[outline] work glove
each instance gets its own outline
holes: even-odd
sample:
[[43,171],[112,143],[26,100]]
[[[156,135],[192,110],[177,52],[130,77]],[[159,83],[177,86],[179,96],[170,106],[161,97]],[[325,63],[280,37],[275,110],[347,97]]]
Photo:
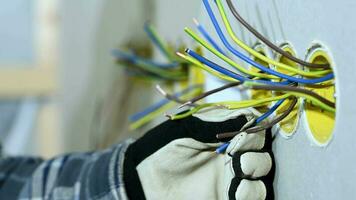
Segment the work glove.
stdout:
[[241,130],[251,126],[258,115],[254,109],[235,110],[219,109],[210,109],[180,120],[169,120],[152,129],[141,138],[128,147],[124,162],[124,178],[125,188],[129,199],[137,200],[141,199],[168,200],[172,199],[179,200],[193,199],[202,200],[228,200],[255,200],[274,199],[273,187],[274,169],[274,163],[271,149],[272,139],[270,130],[249,134],[243,132],[232,138],[226,152],[222,154],[218,154],[214,151],[223,143],[216,138],[216,134]]

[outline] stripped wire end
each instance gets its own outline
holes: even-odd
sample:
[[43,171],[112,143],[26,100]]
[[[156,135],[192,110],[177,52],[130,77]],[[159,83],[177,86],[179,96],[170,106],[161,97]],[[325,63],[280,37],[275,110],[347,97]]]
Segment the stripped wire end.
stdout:
[[193,22],[194,22],[196,26],[200,26],[200,24],[196,18],[193,18]]
[[221,104],[216,104],[215,107],[218,108],[230,109],[232,108],[227,105]]
[[177,55],[181,57],[182,57],[186,56],[182,53],[178,51],[177,50],[176,55]]
[[169,120],[173,120],[174,119],[173,115],[171,115],[167,113],[164,114],[166,118],[167,117]]
[[167,92],[164,91],[161,86],[157,84],[155,87],[157,91],[165,97],[167,97]]
[[178,109],[180,109],[187,106],[190,106],[194,103],[190,101],[189,101],[187,102],[186,102],[179,106]]
[[184,59],[186,56],[184,54],[180,52],[176,52],[176,55]]

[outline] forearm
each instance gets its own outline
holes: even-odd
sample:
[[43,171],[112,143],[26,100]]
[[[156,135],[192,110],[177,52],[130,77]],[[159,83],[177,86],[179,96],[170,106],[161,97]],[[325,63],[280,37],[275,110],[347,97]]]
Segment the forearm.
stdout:
[[[25,163],[26,158],[19,159],[19,161],[11,165],[5,164],[0,166],[8,166],[8,170],[4,167],[0,167],[0,172],[6,176],[1,177],[1,182],[9,186],[7,187],[0,187],[0,199],[10,199],[10,193],[8,188],[14,185],[14,181],[17,177],[22,176],[21,186],[16,185],[18,189],[17,196],[11,197],[29,199],[35,198],[42,199],[72,199],[79,197],[82,199],[99,199],[103,198],[116,199],[126,199],[126,194],[123,182],[123,160],[127,146],[132,142],[126,141],[109,149],[101,151],[85,153],[75,153],[62,156],[46,161],[41,162],[37,161],[37,165]],[[27,172],[26,176],[21,175],[25,172]],[[6,162],[3,159],[0,163]]]

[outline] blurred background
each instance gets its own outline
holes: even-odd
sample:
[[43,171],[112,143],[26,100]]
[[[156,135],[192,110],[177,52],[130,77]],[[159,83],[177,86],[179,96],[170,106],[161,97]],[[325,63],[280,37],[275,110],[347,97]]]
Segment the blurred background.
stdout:
[[199,15],[200,1],[148,0],[78,0],[74,1],[66,0],[37,0],[33,1],[21,0],[14,0],[10,1],[0,0],[0,139],[3,144],[3,152],[12,155],[37,155],[48,157],[67,152],[91,150],[107,147],[125,138],[139,135],[144,131],[128,132],[128,115],[138,111],[153,103],[158,94],[152,91],[153,86],[149,84],[135,83],[131,82],[117,65],[110,52],[114,48],[133,43],[138,45],[148,43],[142,26],[147,20],[153,23],[164,38],[172,42],[186,41],[183,31],[184,27],[192,24],[192,18]]

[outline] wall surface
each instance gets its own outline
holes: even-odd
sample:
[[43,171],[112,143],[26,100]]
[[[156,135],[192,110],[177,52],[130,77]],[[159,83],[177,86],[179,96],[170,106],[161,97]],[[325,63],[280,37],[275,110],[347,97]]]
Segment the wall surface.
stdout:
[[[127,138],[127,115],[134,112],[132,107],[125,106],[123,101],[130,102],[131,95],[124,92],[134,90],[135,86],[129,84],[127,79],[117,65],[111,54],[111,50],[126,44],[130,40],[142,42],[143,34],[143,25],[149,16],[149,8],[144,1],[139,0],[125,1],[120,0],[88,1],[61,1],[61,54],[60,73],[59,77],[61,86],[59,95],[62,109],[62,126],[64,151],[74,151],[94,149],[104,141],[109,133],[112,144],[119,138]],[[120,115],[113,119],[115,113]],[[119,127],[114,125],[119,123]]]
[[[183,28],[188,24],[192,24],[192,17],[199,13],[200,1],[192,2],[187,0],[179,2],[170,0],[132,0],[128,1],[120,0],[105,0],[101,1],[89,0],[83,0],[73,1],[60,1],[60,50],[59,98],[61,113],[61,125],[63,152],[80,151],[104,147],[129,137],[133,137],[143,134],[143,130],[136,132],[129,132],[127,127],[129,115],[142,110],[163,97],[154,91],[154,85],[143,82],[131,82],[115,62],[110,52],[114,48],[121,47],[130,42],[136,45],[147,44],[147,38],[142,27],[146,21],[150,21],[154,24],[161,35],[168,41],[177,43],[183,40],[192,41],[184,36]],[[162,59],[159,54],[155,53],[157,59]],[[162,117],[159,121],[166,119]]]
[[[355,196],[356,158],[354,154],[356,138],[356,107],[353,100],[353,96],[356,91],[354,80],[356,74],[354,54],[356,47],[354,40],[355,24],[351,22],[356,19],[355,11],[356,2],[351,0],[345,1],[341,5],[338,1],[328,0],[300,1],[284,0],[268,0],[263,1],[253,0],[249,1],[234,1],[236,7],[249,22],[266,36],[277,44],[289,41],[295,49],[298,57],[304,58],[308,49],[314,41],[319,41],[329,49],[335,64],[337,107],[336,125],[333,139],[327,147],[318,147],[312,143],[308,136],[309,129],[306,124],[306,117],[302,115],[297,131],[294,136],[289,139],[278,136],[275,141],[274,145],[277,167],[277,171],[275,183],[275,190],[277,199],[353,199]],[[240,38],[244,40],[247,44],[252,45],[257,42],[256,38],[236,22],[226,6],[235,31]],[[225,94],[212,97],[209,101],[215,101],[225,99],[239,98],[236,91],[230,91]],[[208,27],[210,32],[215,33],[204,11],[203,10],[200,20]],[[212,77],[208,88],[213,88],[219,85]],[[267,54],[273,55],[271,51]]]

